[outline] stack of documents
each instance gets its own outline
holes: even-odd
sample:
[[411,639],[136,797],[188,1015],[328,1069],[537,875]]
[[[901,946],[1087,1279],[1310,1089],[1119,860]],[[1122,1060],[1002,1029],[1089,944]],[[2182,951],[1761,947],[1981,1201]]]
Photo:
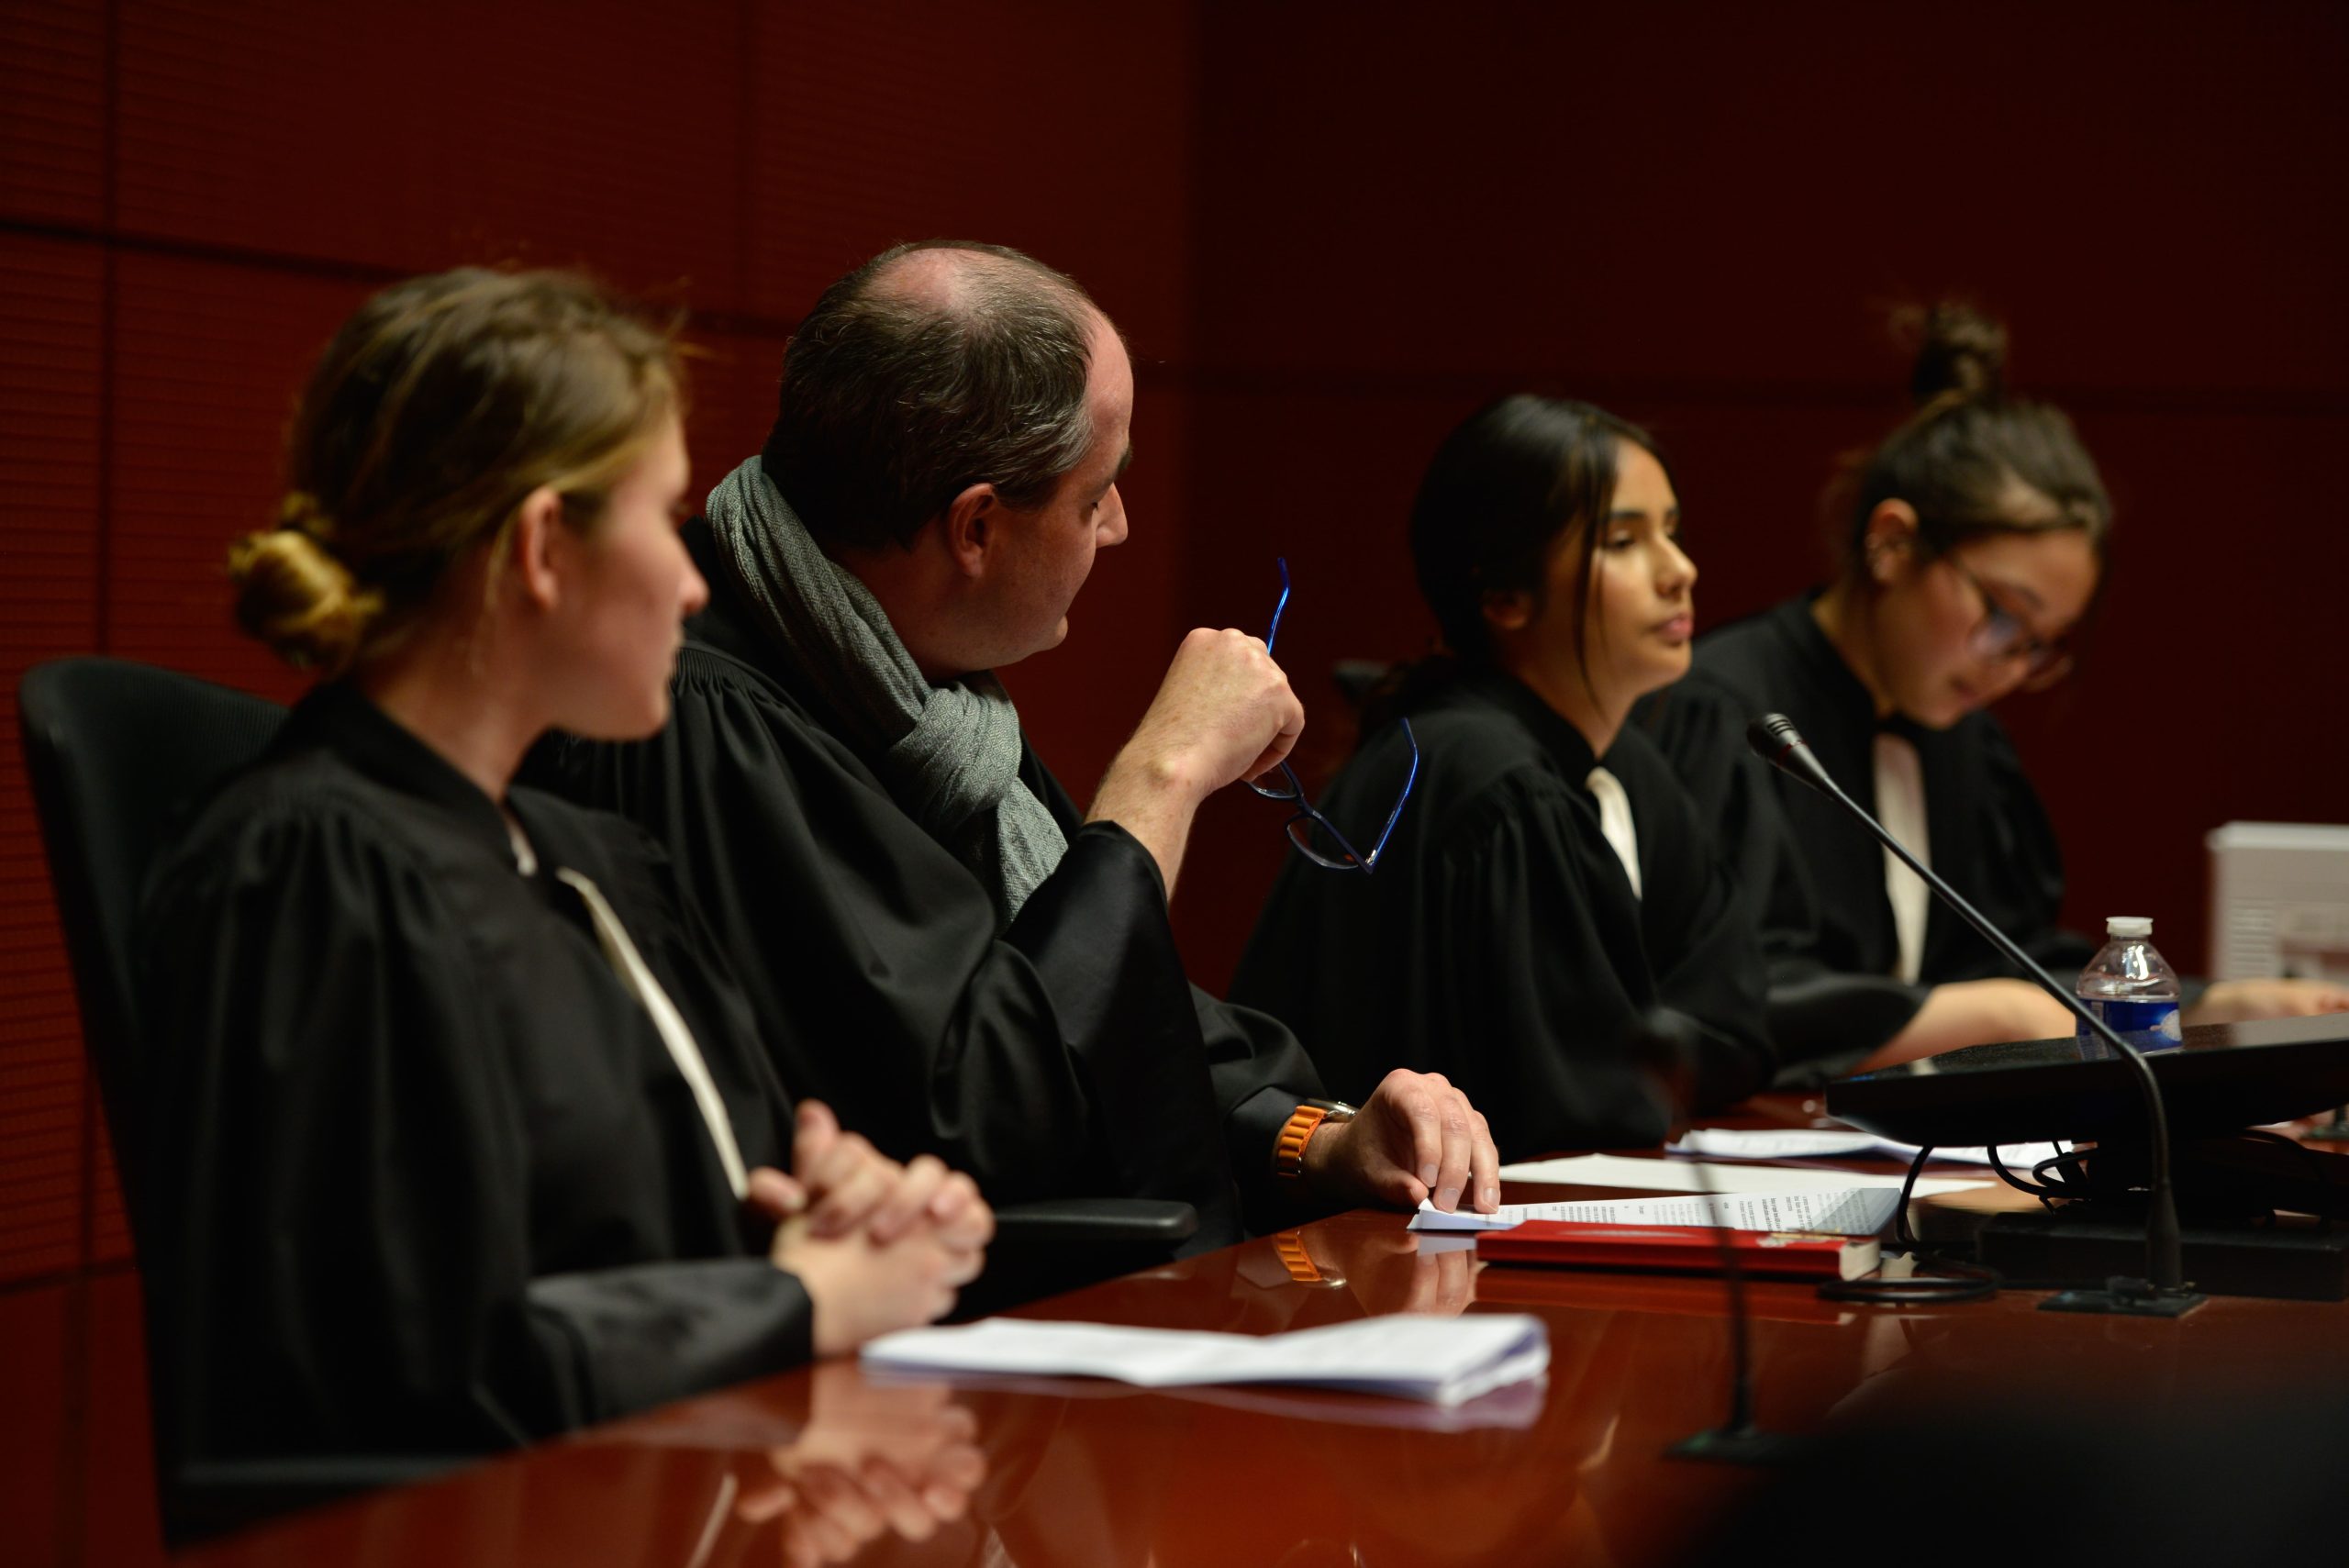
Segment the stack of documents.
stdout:
[[880,1337],[861,1352],[866,1365],[907,1373],[1098,1376],[1152,1388],[1212,1384],[1276,1384],[1390,1396],[1453,1407],[1497,1388],[1539,1376],[1547,1369],[1549,1350],[1543,1323],[1531,1315],[1475,1315],[1453,1318],[1398,1315],[1265,1336],[996,1318],[961,1327],[912,1329]]
[[1503,1205],[1496,1215],[1442,1211],[1423,1201],[1408,1228],[1415,1231],[1506,1229],[1527,1220],[1554,1220],[1620,1225],[1721,1227],[1740,1230],[1854,1236],[1875,1236],[1891,1218],[1900,1198],[1898,1186],[1867,1186],[1823,1190],[1710,1195],[1603,1201]]
[[[1498,1172],[1502,1180],[1675,1192],[1734,1194],[1842,1191],[1861,1187],[1884,1187],[1897,1192],[1906,1181],[1904,1174],[1869,1174],[1820,1166],[1787,1166],[1592,1154],[1505,1165]],[[1917,1180],[1913,1195],[1923,1196],[1979,1186],[1995,1180],[1986,1173],[1961,1177],[1927,1175]]]

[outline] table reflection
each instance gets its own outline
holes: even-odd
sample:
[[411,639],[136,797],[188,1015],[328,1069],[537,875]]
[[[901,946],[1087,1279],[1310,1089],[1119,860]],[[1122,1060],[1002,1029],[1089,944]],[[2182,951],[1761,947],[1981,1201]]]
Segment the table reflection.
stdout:
[[[1265,1333],[1395,1312],[1536,1311],[1549,1327],[1549,1377],[1446,1412],[1407,1401],[1297,1389],[1227,1388],[1161,1393],[1084,1379],[960,1384],[867,1377],[854,1362],[834,1362],[628,1420],[408,1493],[390,1494],[246,1542],[224,1562],[607,1563],[676,1565],[861,1563],[1018,1568],[1224,1568],[1230,1564],[1508,1564],[1655,1560],[1748,1483],[1720,1467],[1664,1464],[1665,1446],[1720,1419],[1730,1359],[1714,1281],[1627,1278],[1481,1266],[1472,1248],[1407,1231],[1395,1215],[1335,1218],[1026,1308],[1022,1315]],[[1810,1430],[1862,1372],[1838,1363],[1864,1348],[1837,1311],[1792,1288],[1755,1291],[1758,1396],[1765,1422]]]

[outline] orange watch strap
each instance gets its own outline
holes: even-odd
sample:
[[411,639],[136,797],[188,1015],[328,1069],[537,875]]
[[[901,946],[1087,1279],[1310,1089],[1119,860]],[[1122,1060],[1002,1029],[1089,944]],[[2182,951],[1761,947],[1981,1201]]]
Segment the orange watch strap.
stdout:
[[1304,1171],[1304,1151],[1313,1134],[1330,1114],[1319,1106],[1299,1106],[1289,1117],[1280,1130],[1274,1153],[1275,1172],[1281,1177],[1294,1179],[1301,1177]]
[[1293,1283],[1316,1284],[1325,1283],[1326,1277],[1312,1259],[1300,1232],[1292,1230],[1275,1235],[1273,1239],[1275,1252]]

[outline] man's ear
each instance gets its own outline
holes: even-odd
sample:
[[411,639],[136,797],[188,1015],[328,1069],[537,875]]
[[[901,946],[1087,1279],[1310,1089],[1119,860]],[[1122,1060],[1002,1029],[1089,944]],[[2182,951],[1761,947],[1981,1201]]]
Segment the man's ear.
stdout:
[[1534,618],[1532,595],[1524,590],[1504,590],[1493,589],[1485,591],[1481,598],[1481,609],[1487,625],[1497,632],[1512,633],[1525,629]]
[[996,540],[1004,506],[992,483],[982,483],[968,486],[952,500],[941,517],[941,536],[950,558],[965,576],[981,576],[990,547]]
[[1869,580],[1878,586],[1887,586],[1895,582],[1908,566],[1915,551],[1920,521],[1916,509],[1906,501],[1894,498],[1879,502],[1869,516],[1865,539],[1865,562]]
[[518,508],[511,534],[508,566],[510,582],[530,606],[541,611],[552,610],[559,604],[571,557],[581,540],[563,516],[563,500],[551,487],[541,486],[528,495]]

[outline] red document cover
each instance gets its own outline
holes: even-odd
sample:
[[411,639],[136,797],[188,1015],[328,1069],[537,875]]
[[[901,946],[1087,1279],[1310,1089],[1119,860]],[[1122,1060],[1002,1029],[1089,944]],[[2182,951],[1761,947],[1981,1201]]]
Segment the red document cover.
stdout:
[[[1722,1269],[1721,1234],[1703,1227],[1655,1227],[1536,1219],[1476,1237],[1476,1253],[1486,1261],[1614,1270],[1719,1274]],[[1876,1240],[1796,1233],[1734,1230],[1725,1233],[1743,1272],[1756,1276],[1806,1279],[1854,1278],[1877,1268],[1880,1252]]]

